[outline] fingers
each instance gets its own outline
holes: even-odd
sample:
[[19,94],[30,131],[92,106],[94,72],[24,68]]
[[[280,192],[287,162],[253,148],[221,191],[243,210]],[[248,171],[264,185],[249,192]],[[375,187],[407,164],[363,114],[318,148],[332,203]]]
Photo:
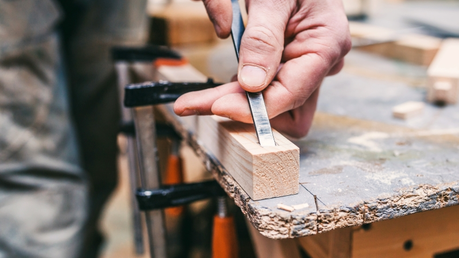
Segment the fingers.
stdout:
[[[204,115],[209,115],[213,114],[230,118],[245,123],[252,123],[252,118],[246,97],[245,92],[241,91],[238,83],[229,83],[221,86],[217,88],[188,93],[179,98],[174,105],[174,111],[179,115],[193,115],[197,114]],[[304,104],[295,109],[285,112],[270,120],[273,128],[293,138],[301,138],[307,134],[311,126],[317,103],[319,90],[317,88]]]
[[327,76],[331,76],[336,74],[340,72],[344,65],[344,59],[341,59],[338,63],[333,66],[328,73]]
[[264,91],[264,95],[268,113],[271,118],[304,105],[307,99],[311,97],[313,93],[318,89],[323,79],[327,74],[329,70],[328,65],[328,61],[316,54],[307,54],[291,60],[283,65],[272,84]]
[[[319,86],[329,70],[327,67],[328,63],[318,55],[314,54],[309,54],[289,61],[282,66],[275,79],[267,89],[263,92],[269,118],[272,118],[285,112],[302,106],[306,101]],[[197,114],[206,115],[213,114],[230,118],[241,122],[250,123],[253,121],[245,94],[238,82],[233,82],[215,88],[197,92],[188,93],[179,98],[175,103],[174,108],[175,113],[179,115],[190,115]]]
[[283,113],[276,117],[271,120],[271,124],[273,128],[284,134],[297,139],[303,137],[307,135],[312,124],[313,119],[317,104],[319,93],[319,88],[313,92],[313,93],[303,105],[295,109]]
[[227,0],[203,0],[207,12],[209,17],[213,24],[218,37],[223,38],[227,38],[230,34],[231,31],[232,13],[231,1]]
[[178,115],[184,116],[193,115],[209,115],[213,114],[212,109],[213,104],[219,99],[227,95],[235,93],[242,93],[243,91],[237,82],[234,82],[226,84],[213,88],[200,91],[192,92],[185,94],[178,98],[174,104],[174,112]]
[[284,43],[284,32],[291,10],[289,5],[292,1],[254,0],[247,2],[248,16],[247,26],[241,41],[238,72],[238,80],[242,88],[250,92],[257,92],[262,90],[268,86],[275,76],[278,67],[281,60]]

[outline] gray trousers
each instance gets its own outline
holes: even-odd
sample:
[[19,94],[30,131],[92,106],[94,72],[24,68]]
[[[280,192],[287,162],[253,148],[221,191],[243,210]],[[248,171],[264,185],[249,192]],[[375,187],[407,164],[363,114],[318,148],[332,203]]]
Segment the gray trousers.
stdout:
[[[118,97],[114,71],[109,50],[114,45],[140,45],[146,40],[145,0],[64,0],[60,3],[50,0],[0,0],[0,257],[56,257],[60,258],[81,257],[96,257],[102,238],[97,228],[100,215],[103,206],[116,184],[116,138],[119,120]],[[63,18],[64,22],[62,34],[56,27]]]

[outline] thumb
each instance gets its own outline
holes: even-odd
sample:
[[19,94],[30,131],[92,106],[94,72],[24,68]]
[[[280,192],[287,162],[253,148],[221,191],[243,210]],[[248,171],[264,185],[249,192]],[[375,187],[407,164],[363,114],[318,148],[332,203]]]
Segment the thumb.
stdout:
[[238,79],[239,83],[244,90],[251,92],[257,92],[261,91],[268,86],[275,76],[282,57],[284,42],[284,33],[290,14],[286,1],[266,0],[254,0],[252,1],[247,1],[248,17],[247,26],[242,38],[241,43],[239,56]]

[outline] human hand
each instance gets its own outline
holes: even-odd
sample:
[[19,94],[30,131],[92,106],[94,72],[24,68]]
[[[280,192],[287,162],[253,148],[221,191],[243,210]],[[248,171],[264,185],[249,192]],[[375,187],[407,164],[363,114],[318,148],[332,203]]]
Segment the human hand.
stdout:
[[[311,125],[317,102],[320,84],[325,76],[339,73],[344,63],[343,58],[351,48],[351,44],[347,20],[343,8],[341,0],[246,0],[248,15],[247,27],[241,41],[237,82],[228,83],[216,88],[185,94],[176,101],[174,107],[175,113],[182,116],[195,114],[206,115],[213,114],[252,124],[252,118],[244,90],[251,92],[263,91],[268,114],[274,128],[292,137],[298,138],[306,135]],[[230,0],[203,0],[210,18],[213,23],[218,36],[224,38],[229,36],[231,30],[232,12]]]

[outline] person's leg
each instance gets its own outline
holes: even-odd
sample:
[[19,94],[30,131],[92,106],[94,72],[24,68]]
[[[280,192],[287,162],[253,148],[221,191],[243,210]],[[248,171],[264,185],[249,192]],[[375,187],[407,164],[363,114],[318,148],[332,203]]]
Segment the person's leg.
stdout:
[[0,257],[76,257],[77,251],[81,249],[83,233],[82,226],[86,220],[87,200],[87,188],[85,175],[80,167],[75,135],[72,130],[68,105],[64,71],[59,48],[59,38],[53,31],[59,15],[58,8],[49,0],[24,0],[18,1],[0,0]]
[[110,50],[113,45],[141,45],[145,42],[147,34],[146,0],[92,0],[83,16],[79,17],[79,23],[74,34],[68,38],[69,70],[73,112],[76,123],[83,165],[90,181],[90,206],[89,219],[86,225],[85,245],[80,257],[96,257],[99,251],[102,237],[98,229],[98,224],[103,207],[115,187],[117,182],[116,159],[117,150],[116,139],[119,128],[119,100],[114,65],[110,57]]

